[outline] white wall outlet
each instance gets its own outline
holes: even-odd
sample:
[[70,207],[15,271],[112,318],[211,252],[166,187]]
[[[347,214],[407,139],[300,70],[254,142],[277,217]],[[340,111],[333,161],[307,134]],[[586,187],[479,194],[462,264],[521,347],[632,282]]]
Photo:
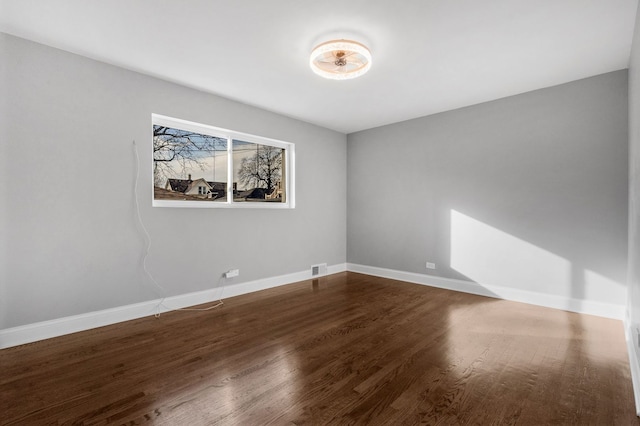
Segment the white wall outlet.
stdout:
[[426,262],[426,268],[429,269],[436,269],[436,267],[435,263],[430,262]]
[[224,274],[225,278],[231,278],[239,276],[239,269],[231,269]]

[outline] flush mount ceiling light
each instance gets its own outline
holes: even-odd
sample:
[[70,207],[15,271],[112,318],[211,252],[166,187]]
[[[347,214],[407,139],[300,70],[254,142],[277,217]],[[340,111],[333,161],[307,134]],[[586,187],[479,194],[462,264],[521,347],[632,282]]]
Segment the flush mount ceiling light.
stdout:
[[317,74],[325,78],[340,80],[356,78],[366,73],[371,66],[371,54],[368,48],[362,44],[351,40],[331,40],[315,47],[312,52],[310,58],[310,68]]

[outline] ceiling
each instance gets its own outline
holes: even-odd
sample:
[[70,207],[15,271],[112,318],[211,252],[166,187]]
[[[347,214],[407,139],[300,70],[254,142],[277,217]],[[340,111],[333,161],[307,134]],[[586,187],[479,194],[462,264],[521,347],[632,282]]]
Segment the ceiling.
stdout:
[[[628,67],[638,0],[267,0],[0,0],[0,31],[31,40],[346,133],[467,106]],[[309,54],[315,45],[332,38],[355,39],[369,46],[374,59],[369,73],[355,80],[329,81],[314,74],[308,66]]]

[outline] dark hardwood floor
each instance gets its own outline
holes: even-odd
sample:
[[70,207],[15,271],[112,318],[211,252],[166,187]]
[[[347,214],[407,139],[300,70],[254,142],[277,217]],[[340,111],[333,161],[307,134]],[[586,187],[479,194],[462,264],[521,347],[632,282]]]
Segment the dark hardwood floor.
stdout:
[[352,424],[393,425],[399,424],[480,425],[506,424],[640,425],[636,417],[622,322],[350,273],[339,274],[228,299],[221,308],[204,312],[173,312],[25,345],[0,351],[0,425],[76,424],[175,425]]

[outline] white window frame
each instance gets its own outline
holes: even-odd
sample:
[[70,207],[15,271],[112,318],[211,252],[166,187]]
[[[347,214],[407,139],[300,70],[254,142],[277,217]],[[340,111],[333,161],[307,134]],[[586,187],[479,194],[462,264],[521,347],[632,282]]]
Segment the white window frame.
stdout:
[[[153,184],[154,179],[152,166],[152,207],[212,208],[248,208],[277,209],[295,209],[295,145],[292,143],[217,127],[157,114],[152,114],[152,126],[157,125],[186,130],[221,138],[227,139],[227,200],[218,202],[169,200],[155,200]],[[285,153],[284,163],[285,175],[285,202],[233,202],[233,139],[258,144],[262,144],[284,149]],[[151,145],[152,163],[153,161],[153,140]]]

